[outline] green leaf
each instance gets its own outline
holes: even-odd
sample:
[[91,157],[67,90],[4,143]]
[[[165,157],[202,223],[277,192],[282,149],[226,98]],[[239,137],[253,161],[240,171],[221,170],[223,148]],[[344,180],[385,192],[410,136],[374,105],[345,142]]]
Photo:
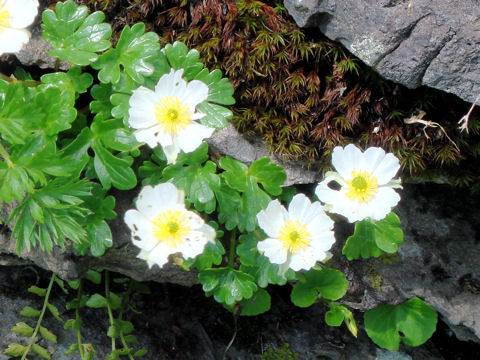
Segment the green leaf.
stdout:
[[88,10],[86,6],[78,6],[72,1],[58,2],[55,7],[55,11],[48,9],[42,12],[42,28],[44,29],[43,36],[50,44],[54,48],[49,53],[50,55],[77,65],[84,66],[89,65],[98,59],[98,53],[107,49],[112,45],[109,39],[112,33],[111,27],[108,23],[104,23],[105,15],[101,12],[96,12],[87,16]]
[[31,348],[32,348],[33,352],[34,352],[43,358],[49,360],[51,359],[51,357],[47,350],[48,349],[46,349],[39,345],[34,343]]
[[185,265],[190,268],[194,267],[200,271],[212,267],[212,265],[219,265],[222,261],[222,257],[225,253],[225,250],[221,242],[215,239],[215,243],[208,242],[205,247],[203,252],[196,257],[192,259],[185,259]]
[[203,64],[197,60],[199,60],[199,55],[198,51],[194,50],[189,50],[186,45],[181,42],[175,41],[173,45],[172,44],[168,44],[161,50],[163,54],[165,54],[167,60],[171,67],[176,70],[184,69],[183,77],[188,81],[193,80],[198,73],[202,70]]
[[394,253],[398,250],[398,246],[403,240],[403,232],[400,227],[400,221],[397,215],[392,212],[384,219],[380,221],[374,222],[370,220],[364,220],[355,224],[355,230],[353,235],[348,238],[342,252],[346,256],[348,260],[357,259],[361,256],[362,258],[377,257],[381,255],[382,250],[388,253]]
[[248,171],[248,167],[244,164],[228,156],[220,159],[219,162],[221,168],[226,171],[221,175],[225,180],[226,184],[233,189],[243,192],[246,192],[248,189],[248,181],[247,177]]
[[62,323],[64,322],[62,318],[59,316],[59,312],[57,308],[53,304],[47,303],[47,307],[50,312],[54,317],[57,320]]
[[25,89],[21,84],[16,82],[10,83],[4,83],[0,82],[0,134],[11,144],[23,144],[28,136],[30,127],[28,125],[30,121],[35,120],[42,116],[42,114],[37,113],[35,104],[28,97],[28,95]]
[[241,316],[255,316],[266,312],[270,309],[271,303],[271,298],[267,291],[263,289],[259,288],[255,294],[249,299],[242,300],[239,304],[241,308]]
[[121,308],[121,303],[122,301],[120,297],[114,293],[112,292],[110,292],[108,300],[110,305],[113,310],[117,310]]
[[249,175],[255,178],[257,183],[261,183],[264,189],[269,193],[276,196],[282,193],[282,189],[281,187],[286,179],[286,174],[281,166],[270,162],[270,158],[264,157],[253,162],[249,169]]
[[40,334],[44,339],[49,341],[53,343],[57,343],[57,338],[55,334],[54,334],[46,328],[42,326],[40,326],[39,330]]
[[100,308],[107,307],[107,299],[101,295],[97,293],[96,293],[89,297],[89,298],[87,302],[86,301],[86,306],[90,307],[91,308]]
[[233,98],[234,90],[233,86],[227,78],[222,78],[222,73],[220,70],[216,69],[210,72],[206,69],[204,69],[196,75],[195,79],[199,80],[205,83],[209,88],[209,93],[206,101],[224,105],[233,105],[235,102],[234,96]]
[[40,310],[33,309],[33,308],[29,306],[25,306],[21,311],[20,314],[23,316],[31,318],[37,318],[40,314],[41,313]]
[[111,231],[109,225],[103,220],[98,219],[94,218],[90,218],[87,222],[86,228],[88,240],[90,248],[91,255],[95,257],[99,257],[104,255],[106,249],[112,247],[113,243],[113,239]]
[[14,357],[18,357],[22,356],[26,349],[26,347],[22,345],[15,343],[10,343],[7,348],[4,352],[5,355]]
[[[87,210],[80,205],[84,202],[78,197],[89,195],[90,185],[86,180],[73,181],[63,178],[56,178],[43,187],[35,191],[32,195],[28,195],[20,205],[11,214],[9,221],[14,219],[15,223],[12,234],[17,240],[17,250],[20,254],[24,247],[28,250],[38,242],[43,250],[50,252],[53,247],[53,242],[63,247],[66,237],[74,243],[80,243],[86,241],[86,233],[81,224],[82,219],[86,216]],[[37,209],[41,207],[41,212]]]
[[132,355],[135,357],[139,357],[143,356],[147,354],[147,350],[145,349],[141,349],[139,350]]
[[43,297],[46,295],[46,289],[37,287],[38,286],[31,286],[26,290],[29,292],[37,295]]
[[318,297],[318,291],[313,287],[309,284],[298,281],[293,288],[290,296],[292,303],[299,307],[305,308],[311,306],[315,302]]
[[131,27],[127,25],[123,30],[115,49],[111,49],[102,54],[96,62],[91,65],[94,69],[99,70],[98,77],[102,83],[110,83],[114,84],[120,82],[120,75],[122,70],[133,80],[139,84],[143,84],[144,79],[143,76],[150,76],[153,72],[152,59],[157,53],[159,49],[158,35],[152,32],[145,33],[145,25],[142,23],[137,23]]
[[340,305],[333,302],[329,303],[330,310],[326,312],[325,316],[325,320],[328,325],[338,327],[344,322],[349,330],[353,336],[357,337],[358,330],[353,316],[352,312],[345,307],[344,305]]
[[49,84],[56,87],[61,90],[62,95],[69,94],[68,102],[73,104],[79,94],[85,93],[90,86],[92,85],[93,81],[93,76],[88,73],[82,73],[81,67],[72,67],[66,72],[59,72],[46,74],[41,77],[41,81],[45,84]]
[[197,210],[212,213],[216,208],[215,191],[219,189],[221,182],[220,178],[216,173],[216,164],[208,160],[203,167],[202,164],[208,157],[208,146],[206,142],[202,142],[204,143],[191,154],[184,154],[180,156],[176,164],[168,166],[163,170],[163,174],[164,180],[168,180],[174,184],[179,188],[185,191],[186,198],[192,202]]
[[222,106],[210,103],[204,101],[196,106],[196,110],[201,113],[206,115],[200,119],[200,123],[206,126],[218,129],[223,129],[228,123],[228,119],[232,117],[233,115],[232,111]]
[[287,281],[292,279],[296,276],[292,269],[288,269],[286,273],[282,274],[279,265],[270,263],[267,257],[260,254],[257,249],[257,245],[258,241],[256,237],[253,233],[239,236],[239,244],[236,249],[237,254],[241,263],[240,270],[250,274],[255,277],[257,283],[261,288],[265,288],[270,284],[281,285],[285,285]]
[[364,313],[364,317],[365,329],[369,337],[379,346],[391,350],[398,350],[400,341],[410,346],[417,346],[422,344],[430,338],[436,328],[437,318],[437,312],[431,307],[418,298],[413,298],[397,306],[387,304],[378,306]]
[[92,270],[88,270],[83,277],[95,284],[99,285],[101,282],[101,273],[97,271]]
[[336,300],[340,298],[345,294],[348,287],[348,282],[343,273],[337,270],[328,268],[323,268],[320,270],[312,269],[302,275],[298,274],[299,281],[295,284],[291,294],[291,300],[296,306],[303,307],[308,307],[312,305],[320,295],[324,298],[332,300]]
[[54,280],[55,280],[55,282],[65,294],[67,294],[69,293],[65,286],[65,285],[64,281],[57,276],[56,276]]
[[207,296],[213,294],[216,301],[227,305],[231,305],[243,299],[251,298],[257,287],[252,276],[243,272],[229,268],[217,268],[213,269],[207,269],[199,272],[199,281],[203,286],[203,290],[206,292]]
[[70,346],[65,353],[67,355],[69,355],[75,353],[78,349],[79,348],[78,343],[74,343],[70,345]]
[[129,161],[115,156],[104,147],[99,140],[95,139],[92,144],[92,148],[95,152],[94,165],[97,176],[105,189],[110,189],[111,185],[112,185],[121,190],[128,190],[133,188],[138,183],[134,172],[130,166],[131,162]]
[[14,333],[28,337],[32,336],[34,331],[34,328],[23,322],[18,322],[12,329],[12,330]]

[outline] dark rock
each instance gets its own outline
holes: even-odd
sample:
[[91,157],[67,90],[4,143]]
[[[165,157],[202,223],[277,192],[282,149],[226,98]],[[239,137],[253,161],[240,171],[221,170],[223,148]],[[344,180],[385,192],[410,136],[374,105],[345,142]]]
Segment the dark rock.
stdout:
[[456,1],[452,0],[433,1],[429,0],[364,0],[360,1],[340,0],[285,0],[284,5],[300,27],[316,27],[329,38],[343,44],[346,48],[385,78],[413,88],[424,85],[455,94],[466,101],[473,102],[480,91],[480,69],[479,65],[480,49],[480,8],[477,0]]

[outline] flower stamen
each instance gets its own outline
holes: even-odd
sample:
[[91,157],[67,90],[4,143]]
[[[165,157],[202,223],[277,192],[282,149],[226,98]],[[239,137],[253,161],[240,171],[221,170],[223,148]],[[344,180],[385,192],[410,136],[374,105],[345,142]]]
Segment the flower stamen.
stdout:
[[177,97],[173,96],[165,96],[156,103],[154,108],[155,112],[155,118],[164,130],[172,135],[176,135],[190,124],[191,120],[191,116],[188,105]]
[[369,201],[377,193],[378,189],[378,182],[376,177],[366,171],[362,172],[353,170],[351,174],[351,179],[346,181],[345,189],[346,191],[346,195],[349,199],[357,201],[361,203]]
[[167,244],[170,247],[176,247],[181,244],[190,231],[192,229],[187,224],[187,220],[185,215],[182,211],[176,210],[165,210],[156,216],[152,221],[153,225],[152,233],[159,242]]
[[306,228],[306,224],[300,225],[299,220],[288,220],[283,224],[279,230],[279,239],[283,246],[291,253],[296,253],[301,250],[304,250],[309,244],[311,235]]
[[9,27],[11,14],[10,13],[6,8],[5,10],[5,6],[0,5],[0,33],[4,31],[5,28]]

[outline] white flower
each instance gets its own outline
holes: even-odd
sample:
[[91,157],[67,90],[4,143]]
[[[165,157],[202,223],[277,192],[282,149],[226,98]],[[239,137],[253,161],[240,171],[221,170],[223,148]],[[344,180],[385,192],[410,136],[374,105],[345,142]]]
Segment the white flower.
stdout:
[[312,203],[304,194],[296,194],[289,205],[288,211],[282,206],[278,200],[271,201],[265,210],[260,211],[257,215],[258,224],[269,237],[265,240],[258,242],[257,246],[272,263],[280,265],[280,273],[284,273],[289,268],[298,271],[302,269],[309,269],[315,265],[316,261],[321,261],[327,258],[329,250],[335,241],[333,230],[333,222],[325,213],[322,206],[318,201]]
[[38,12],[39,0],[0,0],[0,56],[4,53],[15,53],[19,51],[24,44],[28,43],[30,36],[30,32],[25,29],[27,27],[32,24]]
[[145,260],[151,268],[155,263],[161,267],[168,262],[169,254],[181,253],[184,258],[193,258],[203,252],[205,245],[209,242],[213,242],[216,235],[215,231],[211,226],[207,225],[199,215],[185,209],[183,191],[179,190],[172,184],[167,182],[154,186],[145,186],[141,191],[136,202],[137,209],[128,210],[123,219],[131,231],[133,244],[142,249],[137,257]]
[[210,137],[215,129],[203,125],[195,121],[206,115],[195,111],[196,106],[207,99],[208,93],[208,85],[198,80],[193,80],[188,83],[182,79],[183,69],[175,71],[172,69],[170,73],[162,76],[153,91],[142,86],[134,90],[129,102],[130,107],[129,114],[129,125],[136,130],[134,134],[138,141],[147,143],[152,148],[161,145],[169,163],[175,163],[178,153],[182,150],[187,153],[193,151],[202,143],[203,139]]
[[[383,149],[376,147],[370,147],[364,153],[353,144],[349,144],[344,148],[335,146],[332,156],[332,165],[338,172],[327,172],[326,177],[317,187],[315,192],[320,201],[326,204],[328,211],[345,216],[349,222],[361,221],[366,218],[370,218],[374,220],[382,220],[400,200],[400,196],[392,188],[401,188],[400,179],[393,179],[400,167],[399,160],[391,153],[386,154]],[[328,186],[332,182],[336,182],[342,187],[336,191]]]

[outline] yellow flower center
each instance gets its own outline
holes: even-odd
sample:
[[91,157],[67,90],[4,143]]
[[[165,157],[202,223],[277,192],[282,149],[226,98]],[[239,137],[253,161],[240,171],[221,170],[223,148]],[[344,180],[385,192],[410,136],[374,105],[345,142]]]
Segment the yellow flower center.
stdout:
[[191,120],[191,116],[188,105],[175,96],[165,96],[156,103],[155,108],[155,118],[163,129],[172,135],[177,134],[182,130],[185,129]]
[[351,175],[351,180],[346,180],[346,195],[349,199],[358,201],[359,202],[368,202],[377,192],[378,186],[378,182],[376,177],[372,175],[367,172],[358,172],[354,170]]
[[4,31],[4,29],[8,27],[10,23],[10,13],[5,7],[0,5],[0,33]]
[[192,229],[187,224],[187,220],[184,212],[177,210],[166,210],[157,215],[153,220],[153,234],[158,240],[158,241],[166,244],[170,247],[176,247],[181,244],[190,231]]
[[279,231],[279,239],[284,247],[291,253],[295,253],[306,248],[310,242],[310,234],[307,230],[305,225],[300,225],[299,220],[287,220],[281,227]]

